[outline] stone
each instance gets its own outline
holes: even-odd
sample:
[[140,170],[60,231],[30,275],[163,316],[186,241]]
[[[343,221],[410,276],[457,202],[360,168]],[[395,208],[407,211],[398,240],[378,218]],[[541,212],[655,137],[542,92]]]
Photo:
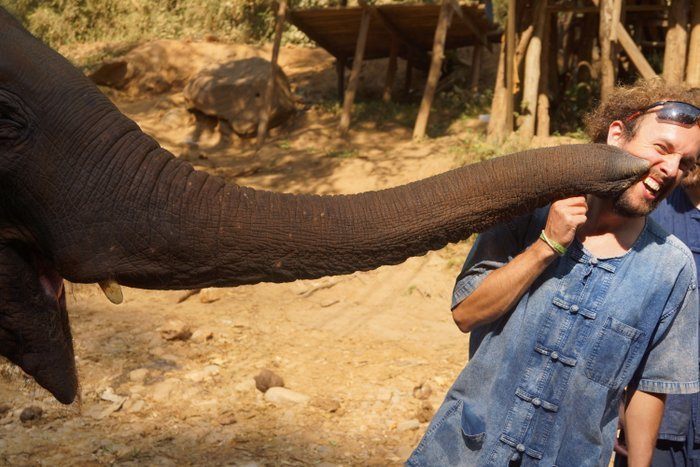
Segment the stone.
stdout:
[[419,385],[414,387],[413,392],[413,396],[418,399],[423,400],[428,399],[432,393],[432,389],[429,383],[426,381]]
[[281,387],[271,387],[265,392],[264,396],[265,400],[276,405],[290,405],[305,404],[309,402],[310,396]]
[[174,378],[170,378],[161,382],[154,384],[151,391],[151,397],[156,401],[161,402],[167,400],[172,392],[180,385],[180,381]]
[[187,373],[186,378],[194,382],[200,382],[209,379],[213,376],[218,375],[221,369],[216,365],[209,365],[199,370],[195,370]]
[[199,297],[200,302],[206,304],[215,302],[221,299],[226,293],[226,289],[212,287],[210,288],[205,288],[200,290]]
[[255,389],[256,389],[256,382],[253,378],[249,378],[242,381],[238,383],[234,386],[234,391],[242,393],[243,392],[249,392]]
[[[188,108],[225,122],[237,134],[243,137],[251,137],[256,134],[271,68],[270,62],[260,57],[252,57],[226,63],[202,71],[192,76],[183,91]],[[295,110],[295,100],[287,78],[281,68],[277,67],[274,86],[276,87],[270,113],[269,128],[274,128],[288,119]]]
[[41,418],[43,414],[43,408],[36,406],[30,406],[23,409],[20,414],[19,418],[22,423],[26,423],[32,421],[37,420]]
[[196,329],[193,333],[191,337],[191,341],[198,343],[202,343],[213,339],[214,335],[213,331],[209,329],[199,328],[201,329]]
[[148,369],[144,368],[138,368],[140,369],[132,370],[129,374],[129,380],[136,383],[143,383],[146,379],[148,376]]
[[218,419],[218,423],[223,426],[226,426],[231,425],[237,423],[237,420],[234,414],[222,414]]
[[123,409],[128,413],[138,413],[142,411],[145,407],[145,401],[141,399],[130,398],[123,404]]
[[9,405],[0,403],[0,418],[5,416],[6,414],[10,412],[11,408]]
[[284,387],[284,382],[282,378],[278,375],[272,371],[268,369],[262,369],[259,374],[254,377],[255,383],[256,388],[261,392],[266,393],[270,388],[275,387]]
[[179,320],[170,320],[158,328],[162,338],[169,341],[182,340],[187,340],[191,337],[192,333],[189,327],[183,322]]
[[397,426],[397,430],[400,432],[411,431],[416,430],[421,427],[420,426],[420,422],[419,421],[415,419],[410,419],[412,420],[407,420],[399,423]]
[[434,417],[435,411],[431,403],[427,400],[422,402],[416,413],[416,417],[419,422],[424,423],[428,422]]

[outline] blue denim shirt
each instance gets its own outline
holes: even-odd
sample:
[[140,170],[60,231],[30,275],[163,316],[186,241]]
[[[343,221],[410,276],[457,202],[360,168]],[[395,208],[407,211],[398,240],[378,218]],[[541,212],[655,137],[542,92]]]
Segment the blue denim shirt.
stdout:
[[[607,466],[611,456],[622,390],[633,381],[644,391],[683,394],[698,392],[698,348],[687,344],[698,340],[698,302],[695,265],[686,246],[650,219],[630,251],[619,257],[598,260],[577,241],[542,273],[510,312],[494,322],[471,331],[470,361],[458,377],[407,464],[416,465],[507,466],[512,460],[520,465],[569,466]],[[547,218],[548,207],[508,224],[498,226],[480,235],[469,255],[454,289],[453,308],[470,294],[492,270],[501,267],[536,240]]]
[[[662,226],[662,227],[677,237],[689,247],[695,260],[696,269],[700,271],[700,211],[691,202],[683,190],[678,188],[665,200],[660,205],[650,216]],[[700,413],[699,409],[700,395],[694,395],[674,395],[667,398],[664,416],[659,434],[659,439],[675,441],[684,441],[691,426],[695,444],[700,442]],[[690,423],[692,417],[692,428]]]

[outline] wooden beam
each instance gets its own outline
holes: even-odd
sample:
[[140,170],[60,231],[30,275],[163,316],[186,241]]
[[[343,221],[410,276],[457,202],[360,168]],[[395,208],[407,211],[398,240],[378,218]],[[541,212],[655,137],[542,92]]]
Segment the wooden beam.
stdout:
[[385,102],[390,102],[396,74],[397,68],[397,58],[399,45],[397,40],[392,40],[390,47],[390,53],[385,84],[384,87],[382,99]]
[[281,39],[287,11],[287,0],[280,0],[278,7],[271,61],[270,77],[269,77],[260,116],[257,133],[257,144],[258,148],[262,146],[266,138],[272,109],[272,103],[276,86],[276,80],[278,72],[278,60],[281,42]]
[[349,129],[351,112],[356,92],[363,60],[365,47],[370,23],[371,13],[367,9],[363,9],[358,35],[352,69],[349,77],[348,88],[345,95],[342,113],[339,128],[342,135],[346,134]]
[[617,37],[620,44],[630,58],[642,77],[646,79],[657,77],[657,75],[625,28],[623,24],[618,22],[615,27]]
[[410,94],[412,86],[413,68],[413,64],[410,56],[406,63],[405,76],[404,83],[404,87],[403,92],[404,96],[408,96]]
[[700,0],[693,0],[693,14],[692,18],[687,68],[686,73],[686,81],[689,86],[694,87],[700,87]]
[[459,19],[472,33],[482,45],[487,47],[491,51],[490,43],[486,39],[486,34],[482,31],[478,29],[474,23],[469,15],[464,15],[462,9],[457,0],[450,0],[450,5],[455,13]]
[[[594,6],[583,6],[555,5],[551,5],[547,8],[549,12],[557,13],[559,12],[588,14],[599,13],[598,0],[594,1],[593,0]],[[649,12],[666,11],[669,7],[666,5],[633,5],[624,5],[625,10],[628,12]]]
[[615,83],[615,48],[612,39],[614,27],[613,18],[620,16],[614,12],[616,5],[615,0],[600,0],[599,41],[601,52],[601,81],[600,85],[601,95],[601,101],[605,102],[613,90]]
[[374,5],[368,4],[366,0],[358,0],[358,2],[362,8],[369,9],[374,19],[381,24],[390,32],[394,39],[398,40],[405,45],[409,53],[413,53],[418,57],[426,54],[417,44],[415,44],[410,36],[403,33],[391,20],[386,14]]
[[483,47],[479,45],[475,45],[473,49],[472,56],[472,64],[471,75],[470,90],[474,93],[478,92],[479,88],[479,83],[481,72],[481,66]]
[[444,57],[444,46],[447,33],[454,10],[450,5],[450,0],[443,0],[435,33],[433,47],[431,64],[423,96],[414,128],[413,135],[413,139],[419,139],[425,136],[429,115],[438,81],[440,76],[441,68]]
[[514,127],[514,58],[515,52],[516,4],[516,0],[508,0],[507,26],[506,35],[506,54],[505,58],[506,68],[506,88],[507,92],[506,97],[506,132],[511,133]]

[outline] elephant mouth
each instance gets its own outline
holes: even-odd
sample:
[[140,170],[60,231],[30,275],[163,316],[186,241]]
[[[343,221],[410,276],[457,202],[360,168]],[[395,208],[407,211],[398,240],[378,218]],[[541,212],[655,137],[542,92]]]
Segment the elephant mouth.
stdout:
[[62,403],[72,403],[76,396],[78,387],[71,333],[66,304],[66,296],[63,279],[46,258],[24,243],[0,244],[0,354],[21,368],[39,384],[53,394]]

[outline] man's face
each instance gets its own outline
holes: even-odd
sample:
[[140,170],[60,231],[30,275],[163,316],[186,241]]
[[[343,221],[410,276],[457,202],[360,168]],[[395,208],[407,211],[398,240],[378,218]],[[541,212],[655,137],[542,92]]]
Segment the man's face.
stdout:
[[613,122],[610,127],[608,137],[608,144],[617,146],[636,156],[646,159],[652,165],[645,178],[630,187],[614,200],[613,207],[618,214],[629,217],[647,216],[678,184],[685,174],[693,170],[700,152],[700,125],[688,126],[661,120],[653,112],[638,117],[636,135],[629,140],[625,140],[622,122]]

